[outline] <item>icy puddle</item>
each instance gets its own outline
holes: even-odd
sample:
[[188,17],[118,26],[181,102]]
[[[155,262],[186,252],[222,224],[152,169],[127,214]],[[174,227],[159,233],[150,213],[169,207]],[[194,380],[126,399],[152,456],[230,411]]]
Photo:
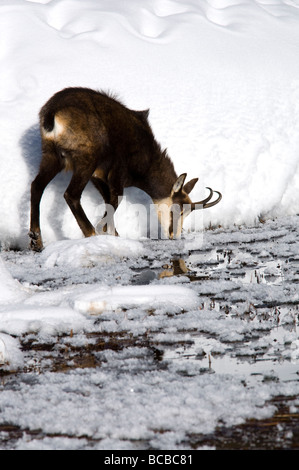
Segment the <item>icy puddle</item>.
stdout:
[[[191,254],[187,259],[187,265],[184,259],[180,258],[171,260],[170,264],[162,265],[163,271],[158,274],[158,278],[177,276],[183,275],[187,276],[190,281],[195,281],[208,279],[212,267],[215,271],[213,275],[217,274],[217,269],[221,269],[225,268],[230,271],[231,276],[239,279],[244,283],[251,283],[258,284],[262,283],[269,284],[281,284],[283,280],[283,274],[280,261],[275,261],[263,262],[260,264],[256,261],[253,268],[245,262],[242,267],[230,265],[231,258],[231,254],[217,252],[217,250],[213,250],[210,254]],[[148,272],[140,278],[152,280],[156,276]]]
[[[238,352],[238,345],[233,345],[227,353],[217,352],[217,341],[207,337],[197,337],[189,344],[181,345],[177,346],[172,349],[169,348],[164,351],[163,359],[167,361],[176,362],[181,369],[181,374],[188,373],[188,368],[192,374],[190,364],[201,373],[218,374],[231,374],[236,375],[243,379],[246,386],[254,386],[258,381],[262,382],[271,381],[277,382],[298,380],[299,368],[298,370],[299,344],[298,340],[290,348],[291,360],[285,361],[282,354],[280,358],[276,350],[280,348],[285,351],[284,345],[286,330],[282,327],[278,327],[269,333],[269,347],[260,347],[254,346],[250,351],[250,342],[247,342],[248,347],[247,351],[241,348]],[[213,354],[210,352],[215,349]]]
[[[299,448],[297,428],[299,420],[299,343],[298,322],[299,304],[298,233],[299,217],[292,217],[241,230],[206,230],[201,244],[194,234],[186,234],[183,239],[171,241],[148,240],[134,241],[106,238],[59,242],[50,246],[41,254],[26,252],[2,252],[1,280],[6,297],[0,305],[0,352],[2,356],[0,392],[0,448],[35,449],[67,448],[72,449],[165,449],[213,447],[224,448]],[[267,440],[259,430],[267,425]]]

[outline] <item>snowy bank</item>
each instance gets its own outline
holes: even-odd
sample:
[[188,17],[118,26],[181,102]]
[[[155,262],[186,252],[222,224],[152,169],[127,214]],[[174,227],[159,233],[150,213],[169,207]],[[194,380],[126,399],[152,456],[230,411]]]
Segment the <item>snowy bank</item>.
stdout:
[[[173,1],[131,0],[125,3],[114,0],[95,1],[59,0],[40,1],[10,0],[0,4],[0,26],[3,47],[0,56],[0,149],[1,159],[0,170],[1,186],[0,230],[2,246],[28,246],[30,183],[37,173],[40,157],[40,140],[37,120],[39,109],[53,93],[67,86],[82,86],[113,91],[132,109],[151,108],[150,121],[158,141],[168,149],[178,173],[187,172],[189,177],[199,177],[199,182],[192,192],[194,200],[202,199],[207,185],[223,192],[221,204],[204,212],[204,225],[253,224],[260,215],[264,218],[298,213],[299,209],[299,142],[298,131],[299,109],[299,10],[297,4],[280,0],[274,3],[259,1]],[[42,227],[45,243],[66,238],[81,238],[81,233],[63,198],[70,175],[59,175],[47,188],[42,201]],[[83,196],[83,206],[95,225],[103,212],[100,195],[89,185]],[[134,218],[126,219],[124,206],[118,218],[126,220],[126,233],[144,233],[144,229],[134,226]]]
[[137,258],[145,254],[145,250],[140,242],[133,240],[121,239],[117,237],[107,235],[103,235],[75,241],[71,240],[60,241],[49,245],[42,253],[42,259],[47,267],[60,266],[64,266],[68,269],[73,267],[73,269],[84,266],[100,265],[114,262],[119,262],[123,259],[130,258]]

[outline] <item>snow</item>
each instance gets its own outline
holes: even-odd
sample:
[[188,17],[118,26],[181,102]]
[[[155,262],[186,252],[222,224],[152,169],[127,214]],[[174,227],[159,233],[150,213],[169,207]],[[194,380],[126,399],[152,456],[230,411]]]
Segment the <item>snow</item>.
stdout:
[[[129,240],[101,236],[82,242],[84,254],[82,259],[81,242],[74,240],[53,242],[41,253],[3,251],[2,302],[0,306],[0,368],[8,374],[17,369],[17,377],[5,378],[0,390],[0,423],[10,423],[23,431],[16,440],[8,441],[8,431],[0,433],[0,446],[21,449],[170,449],[189,448],[188,436],[213,433],[219,422],[230,427],[251,418],[263,419],[272,416],[276,409],[270,398],[281,395],[294,396],[299,394],[298,370],[299,345],[298,326],[298,232],[298,216],[281,218],[252,228],[206,231],[202,240],[190,233],[183,240]],[[18,278],[14,286],[21,296],[13,301],[3,299],[14,277]],[[132,248],[135,244],[137,257],[128,250],[128,258],[121,249],[123,241]],[[174,263],[178,252],[185,262]],[[99,241],[98,251],[89,249]]]
[[3,368],[8,367],[12,369],[16,369],[21,368],[24,364],[24,360],[23,355],[19,347],[19,341],[11,336],[3,333],[0,333],[0,367]]
[[4,304],[11,303],[23,300],[26,296],[26,291],[19,282],[14,279],[6,269],[5,264],[0,257],[0,288],[1,290],[0,305]]
[[60,266],[68,266],[73,269],[78,267],[98,264],[108,262],[114,259],[119,261],[124,258],[131,257],[137,258],[145,253],[143,247],[140,242],[133,240],[120,240],[116,237],[106,235],[94,238],[88,238],[78,241],[67,240],[54,243],[45,248],[42,254],[42,257],[47,267]]
[[132,308],[140,306],[147,306],[153,308],[164,306],[171,307],[173,305],[182,309],[187,308],[195,308],[199,303],[198,296],[189,289],[181,286],[154,286],[132,286],[110,287],[106,288],[102,286],[96,289],[93,287],[87,292],[79,296],[75,296],[74,306],[76,310],[93,314],[100,313],[104,311],[110,310],[114,311],[121,308]]
[[[276,410],[269,400],[275,395],[298,395],[298,288],[299,94],[299,6],[297,1],[200,0],[108,0],[0,0],[0,156],[0,237],[0,371],[8,379],[0,385],[0,447],[6,447],[6,435],[1,423],[10,423],[26,431],[10,445],[16,449],[91,448],[179,448],[188,445],[186,436],[212,433],[220,422],[230,427],[249,418],[266,418]],[[67,86],[82,86],[113,91],[130,109],[150,109],[149,119],[158,142],[167,147],[178,174],[188,172],[188,178],[200,177],[191,194],[194,201],[204,198],[207,185],[224,194],[220,205],[191,215],[184,226],[191,231],[178,241],[151,240],[147,239],[151,199],[136,188],[128,188],[115,216],[118,238],[106,235],[84,239],[63,197],[71,175],[61,174],[46,188],[41,205],[41,226],[45,247],[41,254],[27,252],[30,203],[30,185],[38,170],[41,149],[38,122],[38,110],[53,93]],[[100,196],[90,184],[82,195],[82,205],[96,227],[105,211]],[[92,350],[92,362],[83,367],[75,352],[80,348],[80,355]],[[137,217],[137,203],[148,207]],[[66,371],[58,368],[63,360]],[[35,438],[38,428],[43,434]]]
[[[189,0],[185,2],[166,0],[160,2],[144,1],[141,6],[138,0],[127,2],[85,0],[84,5],[77,0],[38,2],[14,0],[2,2],[0,23],[3,45],[1,52],[1,93],[0,97],[1,133],[2,177],[1,192],[1,242],[9,246],[27,246],[30,183],[37,172],[40,156],[40,141],[37,123],[38,110],[53,93],[67,86],[84,86],[113,91],[132,109],[151,109],[150,121],[157,138],[169,151],[178,173],[187,171],[189,178],[199,176],[200,180],[192,194],[194,200],[201,199],[207,185],[219,190],[225,195],[221,204],[204,213],[204,224],[228,226],[232,223],[252,223],[260,216],[267,217],[298,213],[299,180],[297,123],[299,110],[298,51],[298,9],[295,3],[241,1],[214,2]],[[68,175],[60,175],[46,190],[42,204],[42,229],[46,243],[63,238],[78,238],[82,235],[62,196],[67,185]],[[83,205],[93,222],[99,221],[99,196],[90,186],[83,195]]]

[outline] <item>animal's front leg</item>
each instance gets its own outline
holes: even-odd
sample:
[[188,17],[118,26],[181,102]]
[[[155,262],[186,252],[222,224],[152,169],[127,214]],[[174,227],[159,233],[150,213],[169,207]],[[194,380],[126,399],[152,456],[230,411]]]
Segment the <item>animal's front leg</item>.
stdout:
[[88,237],[96,235],[95,229],[87,217],[81,205],[80,198],[81,200],[81,195],[89,179],[89,177],[81,173],[77,174],[74,173],[70,183],[64,195],[65,199],[71,210],[75,218],[85,237]]
[[122,196],[123,192],[121,189],[117,189],[113,187],[111,188],[110,189],[110,200],[109,204],[106,204],[106,211],[104,217],[101,222],[102,222],[105,217],[105,224],[107,233],[108,233],[115,236],[119,236],[119,235],[115,227],[115,213],[117,209]]

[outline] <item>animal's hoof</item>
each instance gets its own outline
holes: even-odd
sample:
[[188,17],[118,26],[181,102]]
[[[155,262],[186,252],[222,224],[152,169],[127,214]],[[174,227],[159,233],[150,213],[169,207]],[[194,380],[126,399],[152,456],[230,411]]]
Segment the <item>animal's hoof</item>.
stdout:
[[41,237],[39,233],[34,232],[30,231],[29,234],[28,234],[31,239],[30,242],[30,249],[37,252],[41,252],[43,248],[43,245]]

